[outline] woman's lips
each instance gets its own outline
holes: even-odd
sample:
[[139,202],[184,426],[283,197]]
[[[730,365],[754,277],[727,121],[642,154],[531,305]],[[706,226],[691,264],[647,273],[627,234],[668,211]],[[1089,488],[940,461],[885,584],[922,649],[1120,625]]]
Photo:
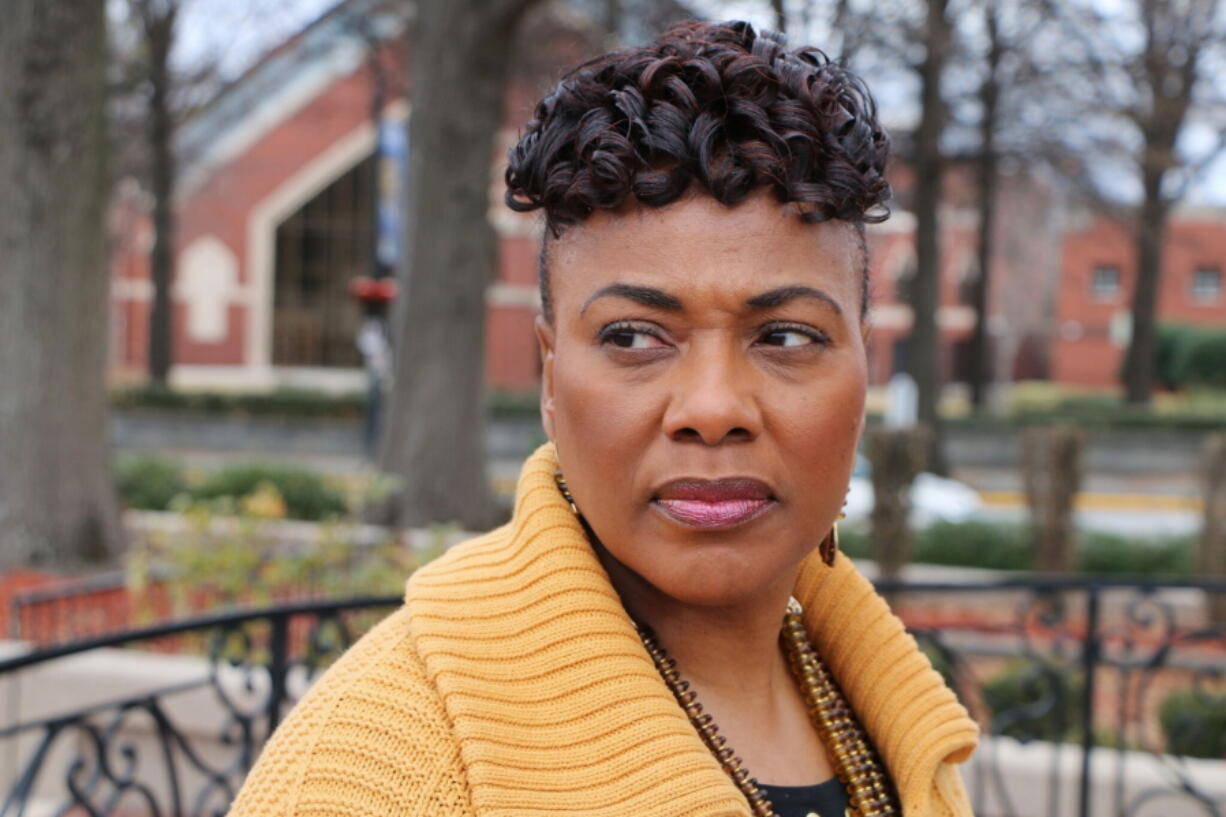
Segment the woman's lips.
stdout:
[[744,523],[764,513],[777,503],[767,485],[759,480],[744,478],[719,480],[700,480],[692,479],[676,480],[667,484],[657,492],[654,503],[665,515],[686,526],[710,530],[730,528]]
[[756,517],[775,504],[773,500],[755,499],[729,500],[717,502],[704,502],[696,500],[660,499],[655,502],[666,515],[685,525],[707,529],[722,529],[736,526]]

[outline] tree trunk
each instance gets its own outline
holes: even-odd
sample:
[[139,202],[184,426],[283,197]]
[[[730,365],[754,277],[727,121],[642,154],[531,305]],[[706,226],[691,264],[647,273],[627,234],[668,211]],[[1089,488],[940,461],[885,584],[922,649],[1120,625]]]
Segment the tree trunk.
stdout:
[[1161,274],[1161,256],[1169,210],[1161,192],[1161,174],[1147,173],[1145,181],[1145,196],[1136,228],[1136,277],[1131,308],[1131,336],[1125,360],[1124,373],[1125,399],[1132,404],[1147,404],[1150,400],[1155,378],[1156,319],[1159,281]]
[[0,448],[0,566],[37,565],[66,569],[111,557],[120,551],[123,532],[109,474],[105,380],[109,278],[105,238],[105,212],[108,190],[106,115],[106,28],[103,0],[9,0],[0,30],[0,195]]
[[381,467],[401,479],[401,489],[386,508],[385,521],[414,526],[452,520],[472,530],[496,521],[485,472],[485,426],[483,400],[486,289],[496,274],[497,238],[488,218],[495,137],[503,116],[504,87],[517,21],[535,0],[423,0],[418,5],[412,73],[411,145],[406,269],[395,319],[394,385],[381,450]]
[[142,8],[145,43],[148,51],[150,92],[147,132],[151,161],[150,183],[152,188],[154,241],[150,253],[150,267],[153,291],[148,340],[148,374],[151,381],[161,386],[167,383],[173,359],[173,338],[171,290],[174,274],[174,244],[175,222],[174,203],[175,159],[173,153],[173,116],[170,97],[171,79],[169,60],[174,39],[178,4],[170,3],[163,9]]
[[1034,567],[1041,572],[1066,573],[1072,566],[1076,540],[1074,520],[1075,500],[1080,488],[1082,474],[1081,459],[1084,437],[1078,429],[1065,427],[1027,429],[1023,434],[1022,457],[1023,478],[1033,526]]
[[1212,86],[1212,60],[1205,55],[1220,37],[1217,0],[1207,3],[1177,4],[1147,0],[1138,7],[1145,37],[1143,50],[1133,68],[1141,68],[1134,75],[1141,104],[1134,116],[1143,141],[1139,161],[1143,193],[1136,229],[1136,278],[1131,308],[1131,335],[1124,366],[1124,390],[1127,403],[1141,405],[1149,403],[1156,373],[1156,321],[1164,239],[1169,213],[1177,197],[1165,188],[1169,172],[1181,166],[1176,148],[1192,105],[1194,89],[1204,82]]
[[950,25],[946,15],[947,0],[928,0],[925,34],[925,56],[920,68],[922,112],[919,124],[915,132],[913,164],[916,178],[914,205],[916,220],[916,271],[912,291],[913,322],[908,351],[908,366],[918,388],[918,420],[930,430],[927,468],[938,473],[946,473],[938,408],[941,386],[941,347],[937,315],[940,287],[940,237],[939,208],[942,192],[942,161],[940,140],[946,117],[945,103],[942,94],[942,76],[950,38]]
[[625,11],[622,0],[604,0],[602,25],[604,29],[613,38],[615,42],[619,40],[623,24]]
[[[1197,549],[1194,567],[1195,575],[1201,578],[1226,580],[1226,434],[1214,434],[1207,439],[1203,450],[1204,510],[1203,528]],[[1211,623],[1226,623],[1226,592],[1209,595],[1207,614]]]
[[994,248],[993,239],[997,193],[997,163],[996,134],[1000,91],[999,68],[1003,53],[994,3],[988,2],[985,7],[985,20],[990,42],[985,69],[986,75],[979,94],[982,109],[980,126],[981,148],[978,163],[979,220],[977,246],[977,275],[973,287],[973,304],[975,320],[970,349],[970,381],[971,401],[975,410],[981,411],[986,407],[988,387],[992,381],[988,332],[990,279]]
[[787,29],[787,20],[785,6],[785,0],[771,0],[771,6],[774,18],[774,29],[780,33],[786,33]]
[[871,430],[867,439],[868,456],[872,465],[872,482],[874,493],[874,504],[870,516],[873,553],[878,567],[878,575],[883,578],[894,578],[911,559],[912,535],[909,523],[911,507],[910,495],[914,480],[923,468],[923,459],[927,445],[927,434],[922,428]]

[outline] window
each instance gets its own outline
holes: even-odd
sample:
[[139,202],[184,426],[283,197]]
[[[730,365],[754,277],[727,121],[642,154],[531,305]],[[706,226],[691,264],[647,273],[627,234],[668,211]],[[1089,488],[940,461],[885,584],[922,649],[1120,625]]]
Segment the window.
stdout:
[[963,268],[958,281],[958,303],[964,306],[974,306],[976,298],[979,275],[978,265],[974,261]]
[[1114,298],[1119,294],[1120,284],[1120,269],[1115,266],[1099,266],[1094,268],[1092,275],[1091,288],[1091,293],[1096,300],[1109,300]]
[[898,303],[907,304],[912,303],[914,295],[914,285],[917,272],[916,263],[913,257],[909,257],[896,269],[895,280],[895,299]]
[[275,366],[358,368],[363,363],[355,341],[362,319],[361,305],[348,293],[348,286],[355,276],[369,274],[374,262],[375,239],[374,188],[377,179],[375,157],[368,157],[326,187],[278,226],[275,234],[272,359]]
[[1221,295],[1222,287],[1222,271],[1215,267],[1201,267],[1194,270],[1192,282],[1192,296],[1195,301],[1205,303],[1217,302]]

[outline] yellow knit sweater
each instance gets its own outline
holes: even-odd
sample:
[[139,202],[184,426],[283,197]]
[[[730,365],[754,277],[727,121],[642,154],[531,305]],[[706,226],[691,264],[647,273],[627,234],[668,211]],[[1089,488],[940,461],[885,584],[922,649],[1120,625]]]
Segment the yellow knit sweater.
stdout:
[[[748,804],[708,751],[655,669],[586,537],[553,482],[557,453],[546,443],[523,466],[512,522],[457,547],[415,573],[408,583],[405,605],[370,632],[318,681],[273,736],[235,802],[230,817],[408,817],[526,817],[530,815],[583,815],[587,817],[746,817]],[[796,589],[811,637],[873,739],[899,791],[905,817],[969,817],[971,810],[954,765],[967,759],[977,740],[977,728],[879,596],[842,555],[832,568],[813,557],[804,563]]]

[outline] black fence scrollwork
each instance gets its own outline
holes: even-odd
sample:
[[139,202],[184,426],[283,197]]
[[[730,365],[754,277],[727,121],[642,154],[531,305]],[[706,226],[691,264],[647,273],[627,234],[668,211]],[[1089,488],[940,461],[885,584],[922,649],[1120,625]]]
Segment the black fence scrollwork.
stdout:
[[[9,724],[0,728],[0,756],[10,778],[0,809],[0,817],[24,817],[35,814],[107,816],[144,815],[151,817],[223,817],[266,738],[311,679],[352,643],[353,636],[400,602],[398,596],[288,605],[270,609],[205,616],[54,647],[0,661],[0,688],[9,699]],[[53,671],[56,663],[119,648],[173,650],[176,662],[199,668],[194,677],[178,678],[132,695],[26,719],[20,714],[23,676],[37,670]],[[187,729],[181,721],[196,707],[215,725]]]
[[[1207,620],[1209,594],[1226,594],[1226,582],[1155,582],[1022,577],[981,583],[879,583],[919,643],[983,728],[983,745],[963,771],[978,817],[1226,817],[1226,623]],[[68,644],[0,661],[0,700],[9,697],[8,725],[0,726],[1,817],[53,815],[207,817],[223,816],[264,741],[315,676],[400,599],[391,597],[308,603],[210,616]],[[176,663],[199,671],[175,676],[173,683],[23,719],[11,706],[22,685],[59,662],[119,648],[137,657],[172,647]],[[206,726],[185,723],[207,709]]]

